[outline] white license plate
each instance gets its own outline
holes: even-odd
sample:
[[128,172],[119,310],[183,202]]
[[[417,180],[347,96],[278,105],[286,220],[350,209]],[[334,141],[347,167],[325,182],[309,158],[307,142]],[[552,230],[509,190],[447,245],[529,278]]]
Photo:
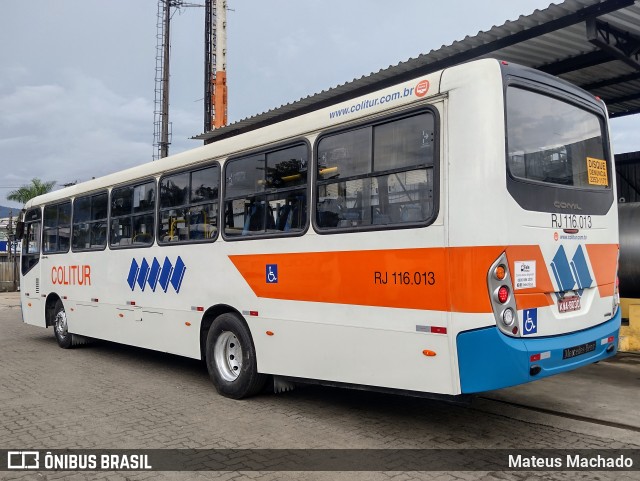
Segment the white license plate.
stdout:
[[560,313],[563,313],[580,310],[581,306],[580,301],[580,296],[568,296],[558,300],[558,309]]

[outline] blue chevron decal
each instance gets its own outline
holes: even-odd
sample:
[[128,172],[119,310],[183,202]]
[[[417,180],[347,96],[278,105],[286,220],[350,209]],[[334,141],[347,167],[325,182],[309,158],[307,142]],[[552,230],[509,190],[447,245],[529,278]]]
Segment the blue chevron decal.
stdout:
[[133,292],[136,288],[136,284],[143,293],[146,287],[149,286],[154,293],[158,285],[162,288],[162,291],[166,293],[171,284],[176,293],[179,293],[187,268],[182,258],[178,256],[174,265],[166,256],[161,266],[159,259],[154,257],[150,263],[145,257],[139,262],[134,258],[131,262],[130,269],[126,281]]

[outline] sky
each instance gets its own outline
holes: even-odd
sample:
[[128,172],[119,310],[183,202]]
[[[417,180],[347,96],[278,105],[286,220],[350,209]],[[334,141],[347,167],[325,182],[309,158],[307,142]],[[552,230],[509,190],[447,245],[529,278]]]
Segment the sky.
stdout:
[[[86,180],[150,161],[153,154],[153,121],[155,78],[157,0],[0,0],[0,205],[21,207],[5,198],[9,192],[37,177],[62,184]],[[419,0],[228,0],[227,37],[228,114],[231,123],[341,84],[425,53],[549,5],[549,0],[450,0],[446,2]],[[189,138],[203,131],[204,8],[192,7],[175,12],[171,24],[171,57],[170,118],[172,124],[171,155],[203,144]],[[630,116],[612,121],[612,138],[615,153],[640,150],[640,116]]]

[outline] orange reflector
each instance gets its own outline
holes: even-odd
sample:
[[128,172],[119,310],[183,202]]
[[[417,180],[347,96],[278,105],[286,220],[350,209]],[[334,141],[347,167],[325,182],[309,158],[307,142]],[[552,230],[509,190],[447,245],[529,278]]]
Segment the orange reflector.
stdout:
[[270,331],[266,331],[266,334],[269,336],[273,336],[274,334],[274,332]]
[[436,356],[436,352],[431,350],[424,350],[422,351],[423,355],[424,355],[428,357],[432,357]]
[[505,266],[501,265],[499,265],[495,268],[495,272],[494,272],[496,279],[501,280],[503,280],[506,276],[506,271]]
[[117,315],[121,318],[122,318],[125,316],[121,313]]
[[31,307],[33,305],[30,303],[28,303],[28,307]]
[[187,326],[191,326],[191,323],[189,322],[185,322],[186,327]]
[[70,311],[74,311],[74,308],[70,308]]

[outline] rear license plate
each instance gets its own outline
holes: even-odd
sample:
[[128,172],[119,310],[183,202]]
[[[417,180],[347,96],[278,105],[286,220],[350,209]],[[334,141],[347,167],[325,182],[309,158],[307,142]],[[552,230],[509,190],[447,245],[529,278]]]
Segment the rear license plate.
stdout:
[[560,313],[563,313],[580,310],[581,306],[580,301],[580,296],[568,296],[558,300],[558,309]]
[[563,354],[563,359],[567,359],[575,357],[584,354],[595,351],[596,347],[596,342],[594,341],[588,343],[573,347],[564,349]]

